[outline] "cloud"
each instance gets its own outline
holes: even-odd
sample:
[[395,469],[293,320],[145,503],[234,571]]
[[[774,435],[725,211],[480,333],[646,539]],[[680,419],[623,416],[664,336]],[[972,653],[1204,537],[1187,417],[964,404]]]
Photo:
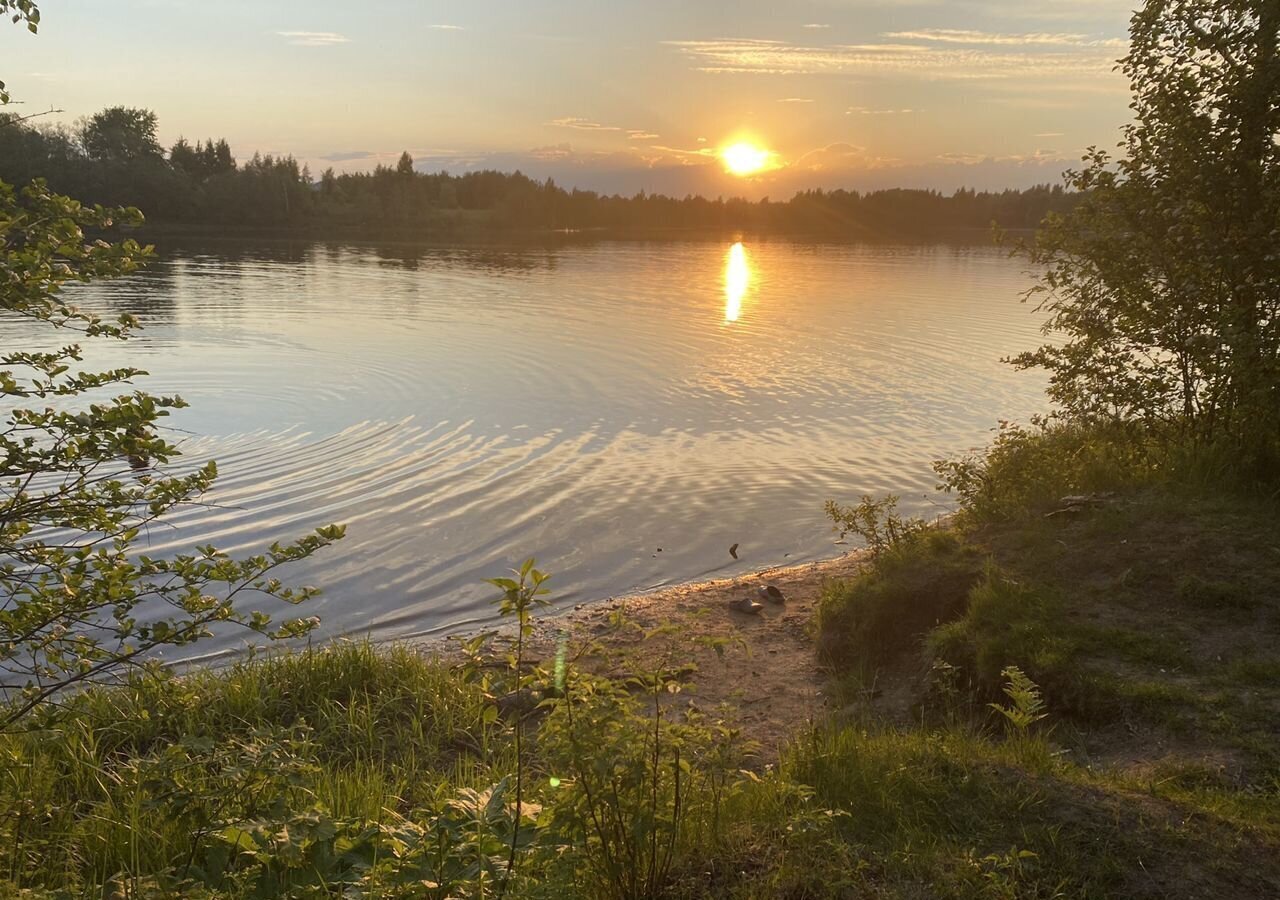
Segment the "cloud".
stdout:
[[942,162],[968,166],[984,164],[1012,164],[1018,166],[1038,166],[1048,164],[1058,164],[1071,161],[1069,157],[1063,156],[1059,151],[1050,149],[1038,149],[1030,154],[1014,154],[1002,155],[951,153],[940,154],[937,158]]
[[1042,138],[1052,138],[1065,136],[1063,132],[1041,132],[1033,135],[1033,137]]
[[793,104],[791,103],[805,104],[812,103],[815,101],[811,98],[797,97],[787,97],[783,98],[778,98],[776,102]]
[[802,25],[802,28],[816,30],[826,29],[830,28],[830,24],[820,23],[808,23]]
[[552,126],[591,131],[618,132],[624,130],[616,126],[605,125],[581,117],[561,117],[545,123]]
[[674,157],[674,163],[682,165],[713,157],[717,154],[714,149],[707,147],[689,149],[658,145],[654,145],[649,149]]
[[948,43],[895,43],[813,46],[774,40],[750,39],[672,40],[664,43],[687,57],[698,71],[713,73],[800,75],[892,74],[930,80],[1062,78],[1066,76],[1096,78],[1108,77],[1114,66],[1114,54],[1097,47],[1074,46],[1056,49],[1038,45],[1020,49],[985,49]]
[[427,27],[434,30],[449,31],[463,31],[467,30],[464,26],[460,26],[451,24],[431,24]]
[[859,106],[849,107],[846,111],[847,115],[855,114],[868,115],[888,115],[911,114],[918,112],[918,110],[910,108],[901,108],[897,109],[891,108],[878,109]]
[[544,124],[550,126],[599,133],[625,133],[627,141],[647,141],[659,139],[660,135],[645,129],[627,128],[601,123],[581,117],[560,117]]
[[276,34],[287,39],[289,44],[297,46],[320,47],[348,43],[350,39],[340,34],[332,32],[283,31]]
[[534,148],[528,151],[528,155],[535,160],[544,161],[559,161],[572,158],[574,154],[572,146],[566,142],[560,144]]
[[332,162],[343,162],[372,159],[385,155],[374,151],[360,150],[355,150],[351,151],[339,151],[318,157],[322,160]]
[[869,168],[874,160],[866,154],[866,148],[843,142],[839,142],[809,151],[790,163],[786,168],[792,172],[805,172],[812,173],[840,171]]
[[1122,38],[1099,39],[1076,33],[1023,33],[1017,34],[985,32],[973,30],[949,29],[922,29],[886,33],[883,37],[892,39],[950,44],[1003,46],[1041,46],[1124,49],[1128,42]]

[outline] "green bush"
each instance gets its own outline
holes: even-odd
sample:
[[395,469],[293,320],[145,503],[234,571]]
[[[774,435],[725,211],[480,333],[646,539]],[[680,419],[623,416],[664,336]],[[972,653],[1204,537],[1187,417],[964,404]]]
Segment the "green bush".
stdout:
[[932,530],[921,533],[918,538],[883,551],[857,577],[825,585],[818,610],[820,652],[828,663],[838,666],[865,664],[880,665],[918,646],[925,633],[940,623],[949,621],[964,613],[966,597],[982,571],[981,555],[951,531]]
[[827,501],[824,508],[827,515],[833,522],[842,542],[849,534],[858,534],[864,541],[867,548],[874,557],[885,551],[907,545],[917,539],[927,527],[927,523],[916,517],[904,519],[897,513],[898,496],[890,495],[875,500],[865,494],[856,506],[843,506],[833,501]]
[[1160,460],[1139,435],[1127,429],[1038,423],[1029,428],[1002,422],[993,443],[979,454],[936,462],[934,467],[941,480],[940,488],[959,497],[963,512],[979,523],[1015,520],[1038,515],[1058,505],[1063,496],[1112,491],[1148,482],[1162,467]]
[[77,695],[50,727],[0,737],[0,864],[0,869],[14,884],[69,889],[105,884],[113,878],[165,877],[169,885],[200,875],[215,886],[256,865],[256,880],[290,879],[275,854],[249,847],[254,835],[272,823],[301,837],[308,820],[325,821],[326,842],[347,841],[367,823],[382,823],[418,808],[431,809],[461,786],[490,784],[490,771],[512,763],[508,735],[493,719],[489,698],[445,666],[407,648],[341,644],[326,649],[247,660],[221,671],[200,670],[181,677],[143,675],[122,686],[94,688]]
[[[841,811],[834,825],[862,859],[854,874],[857,887],[835,896],[1017,897],[1113,896],[1122,894],[1127,838],[1111,817],[1059,778],[1052,762],[1038,770],[1040,777],[1026,778],[1023,771],[1026,748],[987,740],[969,730],[888,729],[867,731],[822,726],[792,747],[781,764],[785,777],[811,786],[816,805]],[[1042,748],[1041,759],[1049,756],[1042,739],[1030,735],[1025,740]],[[1098,853],[1100,842],[1112,852]]]
[[1079,648],[1069,629],[1063,628],[1059,603],[1039,588],[1014,581],[991,564],[971,590],[964,615],[931,631],[927,640],[927,653],[958,669],[962,680],[982,698],[999,699],[1007,679],[1006,670],[1015,666],[1042,687],[1052,708],[1080,712],[1087,703],[1088,690],[1076,662]]

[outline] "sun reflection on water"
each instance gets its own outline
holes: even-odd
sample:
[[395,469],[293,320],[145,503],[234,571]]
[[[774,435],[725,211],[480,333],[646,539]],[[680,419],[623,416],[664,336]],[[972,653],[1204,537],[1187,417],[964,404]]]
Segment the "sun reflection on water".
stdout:
[[745,249],[741,242],[736,242],[730,248],[727,257],[724,276],[726,302],[725,307],[725,321],[734,322],[740,318],[743,298],[748,288],[751,277],[751,272]]

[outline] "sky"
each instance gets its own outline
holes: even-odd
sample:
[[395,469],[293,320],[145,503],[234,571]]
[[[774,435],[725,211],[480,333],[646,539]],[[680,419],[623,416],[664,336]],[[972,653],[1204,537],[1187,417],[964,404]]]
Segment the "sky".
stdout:
[[[287,0],[43,0],[39,36],[15,27],[0,29],[0,76],[27,112],[55,106],[64,112],[42,120],[71,122],[112,104],[155,109],[162,141],[227,137],[237,155],[292,154],[318,172],[363,170],[394,162],[407,149],[420,171],[515,170],[587,190],[787,198],[798,189],[912,187],[993,189],[1056,181],[1091,145],[1114,146],[1129,113],[1126,81],[1114,64],[1124,53],[1131,0],[471,0],[465,2]],[[769,150],[767,170],[743,178],[726,172],[716,153],[738,140]]]

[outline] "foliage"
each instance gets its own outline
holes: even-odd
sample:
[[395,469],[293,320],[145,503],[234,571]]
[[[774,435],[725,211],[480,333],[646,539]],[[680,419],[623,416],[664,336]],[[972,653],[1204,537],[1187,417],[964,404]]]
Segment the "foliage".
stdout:
[[224,138],[216,143],[211,139],[192,146],[181,136],[170,149],[169,164],[197,183],[201,183],[213,176],[235,171],[237,165],[229,144]]
[[1050,375],[1049,394],[1068,418],[1086,424],[1134,423],[1153,437],[1202,445],[1224,443],[1252,466],[1255,475],[1275,474],[1280,460],[1280,256],[1274,250],[1280,212],[1280,106],[1273,101],[1280,93],[1280,9],[1270,0],[1149,0],[1132,18],[1130,51],[1122,65],[1132,84],[1135,122],[1126,127],[1119,157],[1092,149],[1081,170],[1068,173],[1068,184],[1081,195],[1081,202],[1065,216],[1049,216],[1029,255],[1046,272],[1036,292],[1049,317],[1044,330],[1064,338],[1014,358],[1016,365],[1045,367]]
[[[37,32],[40,19],[40,14],[37,4],[32,0],[0,0],[0,17],[9,17],[13,24],[25,23],[28,30],[33,34]],[[4,81],[0,81],[0,106],[8,104],[11,98],[5,87]]]
[[[628,667],[637,673],[624,678],[606,679],[571,670],[562,697],[546,702],[551,711],[539,732],[539,744],[554,788],[549,797],[547,827],[559,847],[576,847],[573,857],[557,850],[558,864],[588,896],[633,900],[665,896],[675,865],[692,850],[705,853],[723,844],[726,806],[751,782],[742,768],[752,748],[736,729],[706,719],[691,707],[677,713],[667,707],[682,693],[681,669],[667,651],[647,663],[635,656]],[[640,634],[642,643],[671,634],[668,628]]]
[[844,667],[873,667],[887,663],[905,651],[918,647],[926,634],[937,625],[963,615],[970,588],[981,574],[981,556],[950,532],[929,530],[912,542],[898,545],[876,556],[864,570],[853,578],[825,584],[817,613],[820,653],[828,663]]
[[[1251,822],[1266,822],[1266,796],[1249,805],[1229,787],[1199,786],[1195,795],[1157,783],[1138,791],[1125,780],[1075,767],[1052,752],[1037,729],[995,743],[962,723],[947,729],[854,727],[825,722],[785,747],[778,767],[759,767],[739,733],[680,704],[678,658],[665,651],[601,664],[636,673],[620,680],[591,675],[568,654],[559,691],[552,671],[530,670],[524,684],[543,685],[541,709],[524,713],[537,733],[521,762],[530,781],[519,821],[518,865],[507,882],[508,895],[526,897],[629,897],[916,896],[922,884],[939,897],[1167,896],[1190,851],[1221,863],[1193,880],[1261,897],[1275,870],[1253,837],[1209,823],[1208,803]],[[357,644],[241,661],[227,671],[135,678],[122,687],[92,688],[78,695],[54,728],[0,737],[0,867],[17,889],[84,895],[266,897],[279,896],[494,897],[504,880],[515,824],[515,722],[496,713],[516,682],[508,653],[454,666],[407,648]],[[1022,682],[1010,708],[1038,717],[1034,686]],[[641,649],[667,632],[641,634]]]
[[1000,714],[1012,730],[1018,734],[1025,733],[1033,724],[1046,718],[1045,706],[1038,686],[1016,666],[1006,666],[1001,673],[1006,682],[1003,690],[1009,700],[1008,704],[990,703],[990,707]]
[[[112,398],[101,394],[146,373],[131,367],[96,373],[72,370],[83,359],[79,345],[69,344],[55,350],[0,353],[0,395],[6,414],[0,429],[0,707],[0,733],[19,727],[35,712],[53,714],[70,688],[117,676],[125,667],[154,665],[157,649],[187,645],[212,634],[215,627],[241,626],[274,639],[303,636],[319,622],[314,618],[289,618],[275,625],[267,611],[240,609],[240,596],[254,594],[292,606],[314,596],[315,588],[286,588],[273,574],[278,567],[305,557],[343,536],[340,526],[327,526],[290,545],[273,544],[266,553],[236,560],[209,545],[166,560],[134,552],[139,535],[173,508],[205,492],[217,474],[212,463],[183,475],[167,475],[159,468],[178,455],[175,447],[158,436],[157,423],[184,401],[135,391]],[[136,208],[88,207],[51,191],[37,178],[18,191],[0,181],[0,312],[88,337],[127,338],[138,322],[126,314],[111,322],[65,301],[63,287],[133,273],[151,253],[130,239],[115,245],[86,238],[85,231],[142,222]],[[153,112],[113,108],[91,119],[84,129],[85,152],[104,160],[158,156]],[[0,12],[36,31],[40,12],[30,0],[2,0]]]
[[81,130],[80,140],[87,157],[92,160],[125,162],[160,156],[163,152],[156,137],[158,118],[154,112],[144,109],[115,106],[103,110],[90,117]]
[[1172,475],[1176,463],[1169,453],[1144,442],[1142,435],[1118,426],[1103,427],[1037,420],[1030,428],[1002,421],[991,444],[979,453],[936,461],[933,468],[940,478],[939,488],[958,497],[962,516],[978,522],[997,522],[1036,516],[1059,506],[1064,496],[1114,491]]
[[[273,576],[274,569],[312,553],[342,536],[341,528],[330,526],[291,545],[273,545],[267,553],[236,560],[208,546],[165,560],[137,554],[133,548],[141,533],[168,511],[208,490],[217,472],[212,462],[188,474],[169,476],[157,468],[178,455],[175,447],[157,435],[156,422],[184,403],[177,397],[156,397],[139,391],[108,398],[100,393],[145,374],[134,367],[95,373],[72,370],[83,356],[78,345],[46,352],[7,351],[0,358],[0,395],[9,407],[0,439],[0,662],[14,697],[0,712],[0,731],[14,727],[32,711],[53,701],[66,687],[115,675],[123,665],[142,663],[159,647],[185,645],[206,636],[220,623],[240,625],[273,638],[295,637],[315,627],[315,619],[292,618],[276,624],[267,612],[239,610],[236,600],[254,593],[295,605],[315,594],[314,588],[288,589]],[[84,229],[141,220],[136,210],[89,209],[34,182],[19,193],[0,182],[0,308],[9,314],[88,336],[126,338],[137,323],[127,315],[110,322],[67,303],[61,291],[66,285],[129,274],[150,254],[129,239],[117,245],[85,239]],[[78,398],[93,398],[86,408],[71,406]]]
[[[1006,744],[991,743],[966,729],[891,728],[863,729],[825,726],[793,745],[782,762],[783,773],[812,788],[816,803],[844,812],[834,823],[845,843],[855,848],[864,865],[843,892],[815,892],[817,896],[916,896],[923,884],[928,897],[1020,897],[1104,896],[1123,894],[1125,856],[1142,838],[1124,834],[1099,799],[1080,796],[1066,779],[1023,777],[1023,753]],[[1116,852],[1098,853],[1100,838]],[[1078,815],[1090,823],[1080,828]]]
[[1075,664],[1080,646],[1059,622],[1060,608],[1042,591],[1016,581],[991,563],[981,578],[969,591],[963,615],[933,630],[926,642],[928,655],[955,667],[968,688],[984,698],[1003,692],[1009,678],[1007,671],[1010,667],[1029,672],[1031,677],[1047,686],[1055,702],[1075,713],[1083,713],[1090,707],[1089,688]]
[[856,506],[842,506],[830,500],[825,503],[825,513],[834,522],[840,541],[852,533],[864,539],[867,548],[875,556],[887,550],[896,549],[915,540],[928,525],[922,520],[916,517],[904,519],[895,512],[899,498],[891,494],[876,500],[864,495]]
[[[505,618],[514,618],[516,626],[516,637],[513,650],[508,660],[514,679],[514,695],[519,699],[525,687],[524,652],[527,639],[531,636],[533,627],[533,609],[546,605],[545,596],[549,591],[542,586],[549,576],[536,568],[536,561],[530,557],[513,574],[517,577],[492,579],[490,583],[503,591],[497,602],[499,615]],[[515,870],[517,855],[520,848],[520,825],[523,812],[523,796],[525,772],[525,761],[523,751],[524,717],[517,711],[514,736],[516,763],[514,795],[514,811],[509,850],[503,878],[498,890],[499,898],[504,894]]]
[[[392,885],[428,877],[463,879],[474,860],[476,800],[487,791],[489,772],[510,766],[509,742],[485,710],[492,707],[482,692],[443,666],[408,650],[359,644],[243,661],[224,672],[202,671],[183,676],[135,676],[125,686],[89,689],[77,695],[53,728],[0,736],[0,756],[8,764],[0,784],[0,869],[17,885],[82,885],[153,880],[166,890],[216,889],[234,896],[274,896],[318,883]],[[493,838],[502,849],[509,827],[498,823]]]

